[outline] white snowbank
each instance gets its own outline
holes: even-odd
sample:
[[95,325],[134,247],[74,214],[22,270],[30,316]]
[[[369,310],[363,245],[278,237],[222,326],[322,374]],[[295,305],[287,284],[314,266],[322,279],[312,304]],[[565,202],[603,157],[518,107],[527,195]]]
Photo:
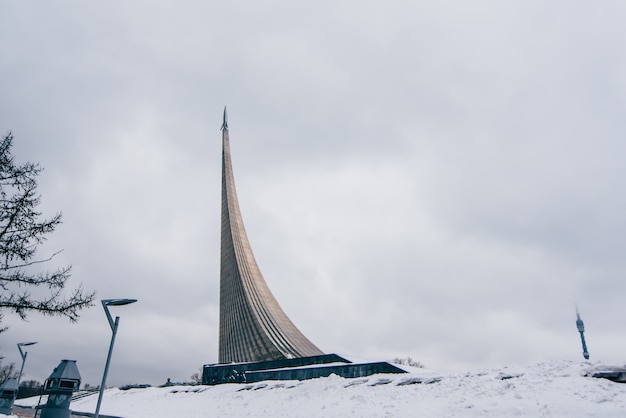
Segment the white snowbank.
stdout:
[[[130,418],[187,418],[213,416],[228,417],[252,416],[257,417],[326,417],[333,416],[402,417],[413,416],[436,417],[537,417],[541,416],[560,417],[626,417],[626,385],[603,379],[588,377],[590,368],[599,367],[587,362],[554,361],[516,369],[505,368],[458,374],[439,374],[423,370],[408,374],[371,376],[366,378],[346,379],[334,376],[306,381],[272,381],[250,384],[228,384],[216,386],[182,386],[126,390],[109,389],[105,393],[100,413]],[[98,395],[94,395],[72,402],[72,409],[76,411],[94,412]],[[21,405],[29,404],[29,399],[16,402]]]

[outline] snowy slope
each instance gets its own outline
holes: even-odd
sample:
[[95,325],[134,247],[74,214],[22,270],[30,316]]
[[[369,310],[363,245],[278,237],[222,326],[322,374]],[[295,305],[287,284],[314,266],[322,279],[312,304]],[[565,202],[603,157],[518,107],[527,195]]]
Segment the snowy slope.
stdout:
[[[586,376],[587,371],[596,367],[587,362],[553,361],[518,369],[505,368],[460,374],[439,374],[418,369],[407,375],[379,375],[357,379],[346,379],[335,376],[307,381],[268,382],[252,384],[232,384],[216,386],[187,386],[126,390],[110,389],[105,392],[101,413],[131,418],[169,418],[218,416],[223,417],[318,417],[341,416],[394,417],[520,417],[626,417],[626,385]],[[93,412],[98,396],[91,396],[72,402],[72,410]]]

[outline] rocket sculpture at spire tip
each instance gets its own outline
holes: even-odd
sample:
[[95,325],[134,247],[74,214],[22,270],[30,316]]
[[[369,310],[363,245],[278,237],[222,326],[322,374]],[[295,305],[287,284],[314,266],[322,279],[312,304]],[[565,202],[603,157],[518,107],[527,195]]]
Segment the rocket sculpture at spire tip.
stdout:
[[223,131],[224,130],[228,130],[227,115],[227,110],[225,105],[224,109],[223,118],[223,123],[220,129]]

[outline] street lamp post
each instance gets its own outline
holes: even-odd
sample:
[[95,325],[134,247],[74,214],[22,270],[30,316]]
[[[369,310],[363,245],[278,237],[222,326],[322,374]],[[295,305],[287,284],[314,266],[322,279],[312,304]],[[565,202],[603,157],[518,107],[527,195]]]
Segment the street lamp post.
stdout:
[[20,371],[17,382],[19,389],[19,384],[21,380],[22,375],[26,359],[28,352],[23,352],[22,347],[26,346],[30,346],[38,343],[36,342],[23,342],[17,344],[22,360],[22,363]]
[[137,299],[103,299],[101,302],[105,311],[110,326],[112,331],[112,335],[102,380],[99,391],[99,395],[94,418],[99,418],[99,413],[107,376],[111,357],[113,349],[120,318],[117,315],[114,322],[107,306],[118,306],[125,305],[137,302]]
[[24,352],[21,347],[37,344],[37,342],[23,342],[17,344],[22,360],[22,363],[20,371],[18,376],[17,383],[17,390],[15,393],[14,400],[17,396],[19,391],[19,387],[26,359],[28,352]]

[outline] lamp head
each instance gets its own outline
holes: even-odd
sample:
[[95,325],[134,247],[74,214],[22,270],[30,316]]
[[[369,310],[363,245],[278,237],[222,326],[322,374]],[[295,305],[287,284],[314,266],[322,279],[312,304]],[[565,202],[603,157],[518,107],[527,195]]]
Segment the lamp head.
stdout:
[[102,304],[108,306],[120,306],[129,304],[137,302],[137,299],[104,299],[103,301],[102,299]]
[[[117,326],[113,320],[109,311],[108,306],[119,306],[126,305],[137,302],[137,299],[125,299],[120,298],[116,299],[105,299],[101,300],[102,305],[106,314],[109,324],[115,334]],[[116,320],[117,322],[117,317]]]
[[[38,343],[36,342],[22,342],[17,344],[18,349],[22,358],[24,364],[27,354],[27,353],[22,350],[22,347],[25,346],[30,346]],[[19,383],[19,378],[18,381]]]

